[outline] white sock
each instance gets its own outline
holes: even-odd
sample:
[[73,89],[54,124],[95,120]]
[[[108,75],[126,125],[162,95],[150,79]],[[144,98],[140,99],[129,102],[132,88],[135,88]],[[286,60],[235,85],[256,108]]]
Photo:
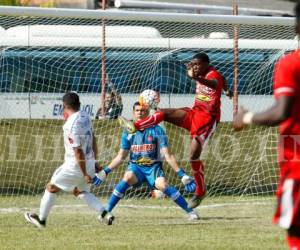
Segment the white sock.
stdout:
[[79,198],[85,201],[88,205],[90,207],[93,209],[95,209],[98,213],[102,213],[104,211],[104,207],[102,206],[100,202],[92,193],[87,192],[83,192],[77,196],[79,197]]
[[41,200],[40,207],[40,212],[39,216],[40,220],[46,220],[52,207],[54,204],[55,203],[56,195],[55,193],[51,193],[47,190],[45,190],[44,194]]

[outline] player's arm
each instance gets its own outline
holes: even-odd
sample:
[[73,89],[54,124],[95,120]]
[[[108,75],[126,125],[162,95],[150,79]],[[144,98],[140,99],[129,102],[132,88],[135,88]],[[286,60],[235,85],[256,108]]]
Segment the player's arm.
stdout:
[[101,184],[106,178],[109,173],[115,168],[116,168],[122,164],[128,155],[129,153],[130,147],[131,145],[129,139],[128,141],[128,136],[127,132],[123,132],[122,135],[120,149],[117,155],[111,162],[111,163],[98,173],[96,174],[95,175],[93,179],[93,184],[96,185],[96,186]]
[[226,78],[222,75],[221,75],[223,79],[223,85],[222,87],[225,94],[225,95],[231,99],[233,97],[233,93],[229,88],[228,82],[227,82]]
[[84,153],[81,147],[74,147],[73,149],[74,151],[76,160],[82,172],[84,177],[87,182],[87,183],[91,183],[92,179],[87,173],[86,168],[86,162]]
[[111,162],[107,167],[108,167],[111,171],[116,168],[122,164],[123,164],[123,163],[127,157],[129,153],[129,150],[121,149],[120,149],[117,155]]
[[202,76],[199,76],[194,79],[201,84],[202,84],[210,88],[215,89],[217,88],[218,83],[217,79],[207,79]]
[[100,185],[106,178],[109,173],[114,169],[121,165],[129,154],[129,150],[120,149],[117,155],[111,162],[111,163],[98,173],[96,173],[92,180],[93,184],[96,186]]
[[181,180],[185,187],[185,191],[190,192],[194,192],[196,187],[196,185],[194,179],[186,174],[184,170],[181,168],[179,166],[174,155],[169,149],[168,144],[168,140],[166,135],[163,129],[159,126],[157,126],[156,129],[159,147],[167,162],[176,173],[177,175]]
[[197,82],[206,86],[210,88],[215,89],[217,88],[218,83],[217,79],[213,78],[209,79],[207,79],[197,73],[198,71],[198,66],[193,64],[194,63],[189,63],[187,66],[187,72],[188,76]]
[[181,180],[185,187],[185,191],[190,192],[194,192],[196,187],[196,186],[195,182],[193,178],[187,175],[186,175],[185,171],[181,168],[179,166],[177,162],[174,154],[172,153],[171,152],[168,147],[163,147],[161,150],[167,162],[172,168],[176,173],[177,175]]
[[98,159],[98,150],[96,138],[93,132],[92,138],[93,142],[92,147],[94,154],[95,159]]
[[298,91],[296,77],[297,69],[294,64],[290,62],[290,58],[285,57],[276,64],[274,75],[274,94],[276,102],[271,108],[263,112],[255,114],[247,111],[241,108],[237,114],[234,118],[233,126],[237,130],[242,129],[245,125],[253,123],[258,125],[273,126],[279,125],[282,122],[289,118],[292,113],[293,105],[295,101],[295,97]]
[[252,123],[257,125],[272,126],[276,126],[280,124],[282,122],[289,118],[292,112],[292,108],[294,103],[294,97],[290,96],[280,96],[276,101],[276,103],[269,109],[263,112],[254,114],[254,113],[248,111],[242,108],[241,107],[237,114],[234,118],[233,125],[236,130],[242,129],[245,125],[250,124]]
[[170,151],[168,147],[165,147],[161,149],[161,151],[163,154],[165,158],[165,159],[167,162],[172,168],[176,173],[179,172],[180,169],[175,157],[173,153],[171,152]]

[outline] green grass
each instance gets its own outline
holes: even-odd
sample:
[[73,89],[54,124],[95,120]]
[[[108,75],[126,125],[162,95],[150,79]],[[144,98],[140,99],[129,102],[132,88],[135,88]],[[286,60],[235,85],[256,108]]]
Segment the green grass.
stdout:
[[0,219],[1,223],[0,232],[0,243],[1,249],[152,249],[244,249],[286,249],[284,239],[286,232],[271,224],[271,218],[273,213],[274,201],[267,202],[258,200],[254,202],[251,198],[245,202],[228,203],[226,197],[204,200],[201,207],[197,209],[202,219],[196,223],[191,223],[185,220],[185,214],[169,200],[122,200],[119,207],[114,210],[116,217],[115,223],[111,226],[100,224],[96,219],[97,215],[83,204],[71,196],[62,196],[58,197],[57,203],[49,217],[47,226],[45,230],[39,230],[26,223],[23,215],[23,211],[37,211],[40,197],[25,196],[0,198]]

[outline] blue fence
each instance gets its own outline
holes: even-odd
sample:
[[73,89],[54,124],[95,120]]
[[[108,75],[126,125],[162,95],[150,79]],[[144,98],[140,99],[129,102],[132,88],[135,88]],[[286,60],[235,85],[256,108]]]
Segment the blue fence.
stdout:
[[[70,90],[81,92],[101,92],[101,49],[89,48],[7,48],[0,53],[0,82],[1,92],[59,92]],[[187,77],[185,64],[200,50],[186,50],[166,51],[151,49],[108,49],[106,55],[106,66],[109,79],[120,93],[137,93],[146,88],[154,88],[164,93],[181,93],[186,94],[194,92],[194,82]],[[244,94],[272,94],[272,75],[275,61],[282,55],[278,50],[239,50],[239,93]],[[225,77],[231,86],[233,81],[233,50],[202,50],[209,55],[211,62]]]

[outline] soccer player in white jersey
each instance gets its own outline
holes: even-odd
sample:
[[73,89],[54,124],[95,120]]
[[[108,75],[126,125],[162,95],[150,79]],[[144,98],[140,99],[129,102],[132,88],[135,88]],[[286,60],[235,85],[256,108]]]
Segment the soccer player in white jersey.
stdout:
[[51,209],[55,202],[56,197],[56,193],[62,190],[67,192],[71,192],[76,196],[85,201],[88,205],[99,213],[99,219],[103,220],[110,225],[114,218],[111,214],[106,212],[101,204],[97,199],[90,191],[90,184],[95,174],[95,159],[97,156],[97,147],[95,138],[93,133],[91,120],[88,113],[84,111],[80,111],[80,105],[79,96],[74,92],[68,92],[63,96],[64,118],[66,122],[63,127],[64,137],[64,143],[65,151],[64,162],[61,166],[57,168],[47,186],[41,201],[39,215],[32,213],[26,213],[24,214],[27,221],[39,228],[45,227],[48,216]]

